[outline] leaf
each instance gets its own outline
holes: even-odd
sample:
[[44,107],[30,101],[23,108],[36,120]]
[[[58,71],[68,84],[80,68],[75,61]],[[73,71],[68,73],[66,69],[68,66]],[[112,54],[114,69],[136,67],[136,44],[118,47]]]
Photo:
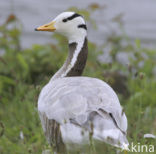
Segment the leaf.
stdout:
[[139,39],[137,39],[135,40],[136,46],[139,50],[141,47],[141,43]]
[[11,85],[15,85],[15,81],[12,79],[6,76],[2,75],[0,75],[0,82],[3,83],[10,84]]
[[23,68],[24,72],[27,72],[25,73],[29,72],[29,68],[28,65],[23,57],[19,52],[17,55],[17,57],[18,61],[22,68]]

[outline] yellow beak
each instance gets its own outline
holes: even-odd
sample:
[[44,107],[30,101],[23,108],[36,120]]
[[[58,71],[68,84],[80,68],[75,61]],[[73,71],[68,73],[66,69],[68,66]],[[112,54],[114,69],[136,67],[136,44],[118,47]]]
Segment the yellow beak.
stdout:
[[55,22],[53,21],[49,23],[41,26],[35,29],[37,31],[48,31],[52,32],[56,30],[56,28],[54,26]]

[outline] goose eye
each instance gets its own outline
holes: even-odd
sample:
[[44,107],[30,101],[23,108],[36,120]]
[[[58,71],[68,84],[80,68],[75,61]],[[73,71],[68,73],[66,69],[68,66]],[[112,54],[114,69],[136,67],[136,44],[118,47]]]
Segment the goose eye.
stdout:
[[67,19],[64,19],[61,21],[66,22],[67,22]]

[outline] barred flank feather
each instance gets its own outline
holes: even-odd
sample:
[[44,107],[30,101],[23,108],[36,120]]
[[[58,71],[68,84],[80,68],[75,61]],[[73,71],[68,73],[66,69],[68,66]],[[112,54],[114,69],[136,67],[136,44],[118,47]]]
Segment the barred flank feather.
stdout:
[[53,150],[58,153],[65,154],[66,149],[64,143],[63,143],[60,129],[60,125],[54,120],[50,119],[47,118],[45,114],[41,114],[40,112],[40,116],[43,128],[45,136],[46,136],[46,138],[51,146],[52,146]]

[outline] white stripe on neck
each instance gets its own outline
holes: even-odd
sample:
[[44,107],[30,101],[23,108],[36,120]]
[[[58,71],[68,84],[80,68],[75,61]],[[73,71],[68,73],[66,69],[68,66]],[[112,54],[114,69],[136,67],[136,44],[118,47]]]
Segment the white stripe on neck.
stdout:
[[78,57],[80,52],[81,52],[81,50],[83,47],[85,39],[85,36],[84,38],[76,42],[71,41],[68,43],[77,43],[77,45],[73,55],[73,58],[72,58],[70,63],[67,68],[67,70],[60,76],[62,77],[66,76],[69,72],[74,66],[76,64],[77,60]]

